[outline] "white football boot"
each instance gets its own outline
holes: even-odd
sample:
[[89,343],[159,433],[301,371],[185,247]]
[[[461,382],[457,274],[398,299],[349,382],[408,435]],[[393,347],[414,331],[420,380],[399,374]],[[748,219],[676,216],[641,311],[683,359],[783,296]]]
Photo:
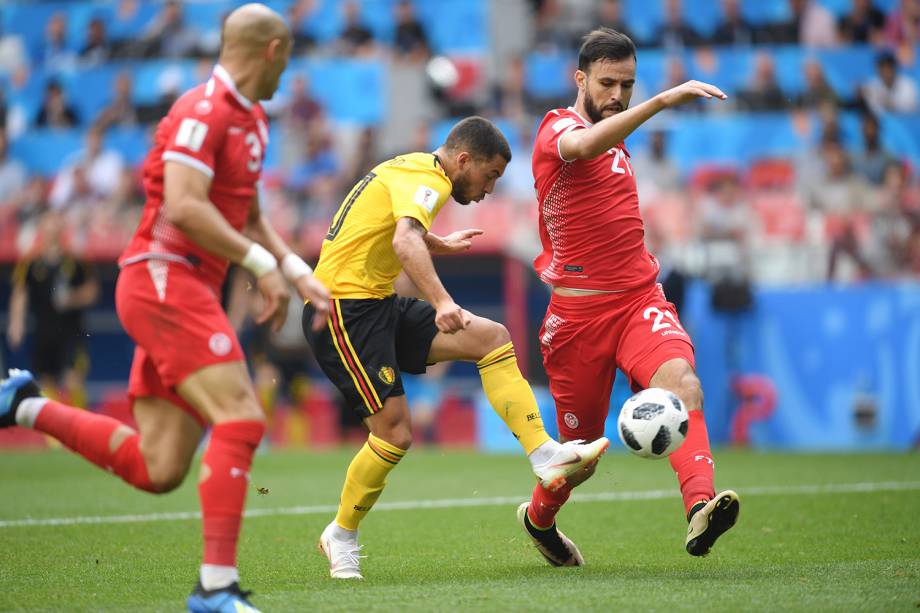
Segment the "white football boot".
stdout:
[[550,459],[534,468],[534,472],[542,486],[551,491],[555,491],[564,486],[570,476],[581,471],[599,459],[609,447],[609,440],[604,436],[590,443],[586,443],[581,440],[570,441],[563,443]]
[[333,531],[336,526],[334,520],[324,530],[319,539],[318,548],[327,558],[330,564],[330,576],[335,579],[363,579],[359,566],[360,558],[367,557],[360,555],[361,546],[357,545],[357,540],[352,542],[339,540],[333,536]]

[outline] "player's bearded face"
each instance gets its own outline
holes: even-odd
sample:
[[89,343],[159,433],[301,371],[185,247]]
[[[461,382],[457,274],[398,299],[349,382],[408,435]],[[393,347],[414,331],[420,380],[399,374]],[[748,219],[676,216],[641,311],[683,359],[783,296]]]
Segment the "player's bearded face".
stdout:
[[598,60],[590,66],[588,72],[584,73],[584,109],[589,120],[594,123],[627,109],[631,98],[633,85],[635,81],[635,61],[632,57],[619,61],[605,60]]
[[496,155],[490,160],[471,158],[467,161],[452,180],[453,188],[451,194],[455,201],[462,205],[467,205],[474,201],[479,201],[494,190],[495,184],[504,171],[507,163],[500,155]]

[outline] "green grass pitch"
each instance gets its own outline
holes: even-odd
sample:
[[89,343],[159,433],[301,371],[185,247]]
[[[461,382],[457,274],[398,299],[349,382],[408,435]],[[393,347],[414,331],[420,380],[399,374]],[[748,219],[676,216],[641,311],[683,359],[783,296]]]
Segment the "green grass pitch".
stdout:
[[[391,475],[379,506],[362,525],[365,582],[334,582],[314,543],[331,516],[352,449],[328,453],[268,452],[256,458],[248,507],[256,513],[244,523],[240,559],[244,588],[255,590],[254,604],[266,611],[742,611],[916,611],[920,604],[920,454],[790,455],[717,450],[716,486],[737,489],[743,503],[738,525],[718,542],[709,558],[691,558],[683,549],[685,525],[673,473],[666,461],[642,460],[618,451],[605,456],[594,478],[578,490],[559,518],[560,527],[579,544],[588,564],[582,568],[551,569],[538,555],[515,520],[516,501],[528,498],[533,481],[524,457],[414,449]],[[179,611],[195,581],[200,548],[198,520],[185,513],[197,510],[194,475],[178,491],[160,498],[137,492],[66,452],[0,454],[0,610],[91,611]],[[22,523],[25,519],[80,518],[78,524]],[[140,515],[117,523],[105,517]]]

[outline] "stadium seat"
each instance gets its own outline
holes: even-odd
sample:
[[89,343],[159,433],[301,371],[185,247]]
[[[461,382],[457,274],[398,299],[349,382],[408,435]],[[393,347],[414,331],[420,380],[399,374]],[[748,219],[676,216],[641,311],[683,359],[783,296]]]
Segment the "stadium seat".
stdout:
[[751,189],[759,190],[791,189],[794,184],[796,176],[794,164],[788,158],[768,158],[755,161],[751,164],[748,174],[748,184]]
[[783,240],[795,242],[801,241],[805,234],[805,214],[804,207],[799,197],[792,191],[783,191],[777,192],[755,192],[751,198],[751,207],[758,217],[760,224],[760,235],[767,240]]

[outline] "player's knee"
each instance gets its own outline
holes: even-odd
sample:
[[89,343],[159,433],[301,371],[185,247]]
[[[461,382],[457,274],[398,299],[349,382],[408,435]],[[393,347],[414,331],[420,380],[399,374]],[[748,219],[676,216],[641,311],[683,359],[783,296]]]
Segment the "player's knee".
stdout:
[[498,348],[511,342],[511,337],[509,332],[503,324],[489,320],[482,333],[481,345],[484,351],[483,355],[478,357],[483,357]]
[[683,402],[687,410],[703,410],[703,392],[699,378],[692,372],[690,372],[681,377],[677,393]]
[[413,442],[411,428],[407,425],[399,425],[399,426],[374,434],[379,438],[401,450],[408,450]]
[[252,421],[265,422],[265,415],[253,392],[241,386],[241,389],[216,400],[212,412],[211,418],[214,424],[229,421]]
[[183,482],[188,471],[188,467],[182,465],[178,462],[159,462],[148,466],[148,474],[153,492],[159,494],[171,492],[179,487]]

